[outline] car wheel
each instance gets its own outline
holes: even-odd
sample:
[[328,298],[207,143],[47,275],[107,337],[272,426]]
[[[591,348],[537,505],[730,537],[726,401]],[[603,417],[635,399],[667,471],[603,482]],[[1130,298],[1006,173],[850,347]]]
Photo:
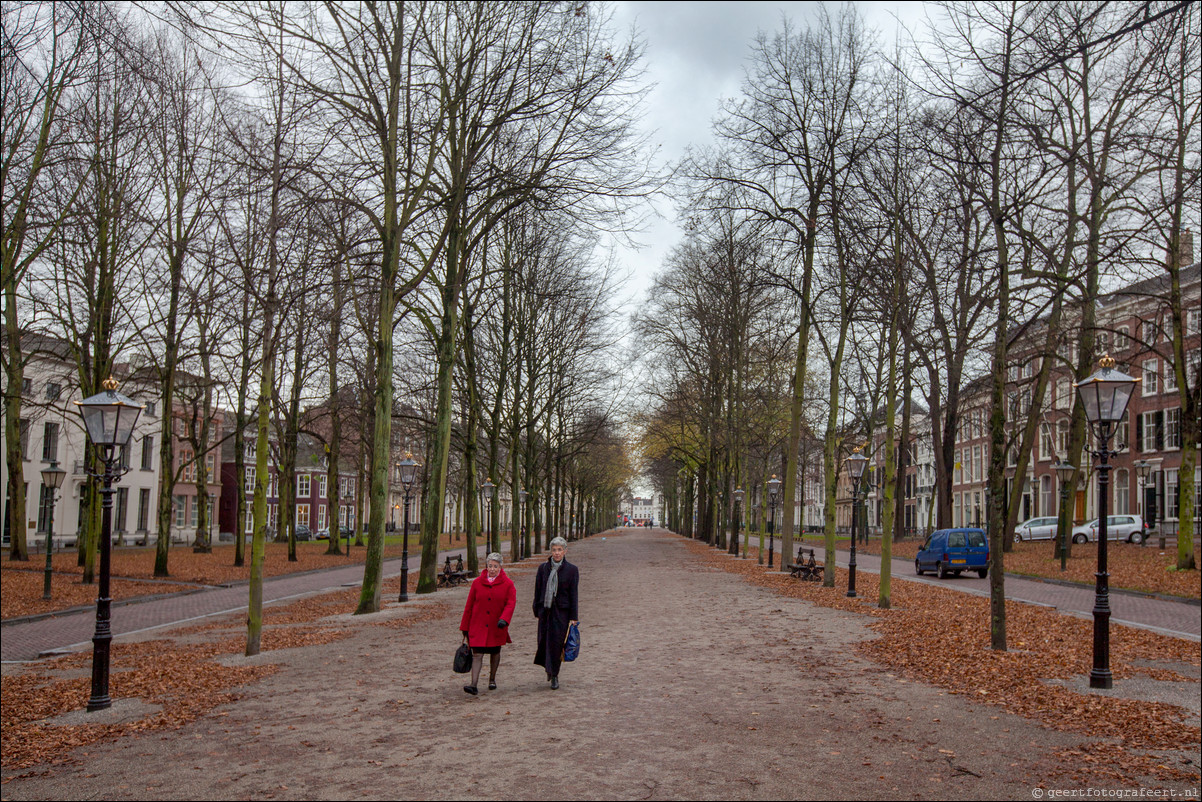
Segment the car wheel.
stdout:
[[1022,543],[1023,539],[1021,533],[1015,532],[1013,537],[1014,543]]
[[1073,542],[1076,544],[1083,544],[1087,542],[1086,536],[1082,534],[1077,534],[1073,536]]
[[958,578],[961,576],[962,572],[960,570],[956,570],[952,572],[955,577]]
[[1132,532],[1128,538],[1128,542],[1134,544],[1139,545],[1143,543],[1144,537],[1143,533],[1139,531],[1134,531],[1136,532]]
[[921,568],[919,562],[916,557],[914,565],[916,575],[920,576],[924,576],[924,572]]
[[937,562],[935,568],[937,576],[941,579],[945,579],[948,577],[949,573],[944,567],[941,562]]
[[977,569],[978,576],[983,579],[987,577],[988,573],[988,569]]

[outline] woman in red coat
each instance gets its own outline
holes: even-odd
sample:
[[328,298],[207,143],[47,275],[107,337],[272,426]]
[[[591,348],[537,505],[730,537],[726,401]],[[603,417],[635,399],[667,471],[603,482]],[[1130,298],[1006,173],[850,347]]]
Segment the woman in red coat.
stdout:
[[464,691],[475,696],[478,692],[477,686],[485,653],[490,656],[489,690],[496,690],[496,673],[500,663],[501,646],[512,642],[507,629],[516,606],[516,587],[501,568],[501,554],[492,552],[486,559],[486,572],[478,576],[470,587],[460,626],[461,631],[473,654],[471,684],[464,686]]

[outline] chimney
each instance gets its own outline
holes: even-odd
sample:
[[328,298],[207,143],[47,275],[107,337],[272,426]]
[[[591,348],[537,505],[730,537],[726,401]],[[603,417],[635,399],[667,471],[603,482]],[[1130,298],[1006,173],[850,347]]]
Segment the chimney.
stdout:
[[1179,268],[1183,269],[1194,264],[1193,242],[1192,231],[1187,229],[1182,232],[1180,243],[1180,255]]

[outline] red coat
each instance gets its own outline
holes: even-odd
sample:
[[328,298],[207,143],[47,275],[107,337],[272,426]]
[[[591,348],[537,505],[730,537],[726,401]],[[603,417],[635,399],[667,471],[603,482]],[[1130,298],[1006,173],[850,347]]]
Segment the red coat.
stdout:
[[487,573],[483,572],[472,582],[459,629],[468,633],[468,644],[473,647],[502,646],[512,642],[508,628],[498,628],[497,623],[501,619],[511,623],[516,606],[516,587],[502,569],[492,584],[487,581]]

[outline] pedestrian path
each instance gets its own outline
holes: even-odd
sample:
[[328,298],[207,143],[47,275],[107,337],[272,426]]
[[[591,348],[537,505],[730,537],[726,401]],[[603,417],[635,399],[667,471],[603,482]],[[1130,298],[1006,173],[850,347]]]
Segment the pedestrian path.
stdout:
[[[114,637],[245,610],[248,606],[248,585],[242,583],[232,586],[212,587],[122,604],[120,599],[115,599],[110,623]],[[77,650],[88,646],[95,630],[95,607],[32,620],[4,622],[0,642],[0,663],[34,660],[51,653]],[[301,596],[361,585],[363,577],[363,563],[347,566],[268,578],[263,581],[263,604],[289,600]],[[383,562],[383,578],[392,578],[400,574],[402,559],[394,558]],[[420,554],[410,556],[410,573],[419,569]],[[440,560],[448,554],[453,558],[464,553],[464,548],[440,552]],[[508,544],[502,544],[503,553],[508,551]]]

